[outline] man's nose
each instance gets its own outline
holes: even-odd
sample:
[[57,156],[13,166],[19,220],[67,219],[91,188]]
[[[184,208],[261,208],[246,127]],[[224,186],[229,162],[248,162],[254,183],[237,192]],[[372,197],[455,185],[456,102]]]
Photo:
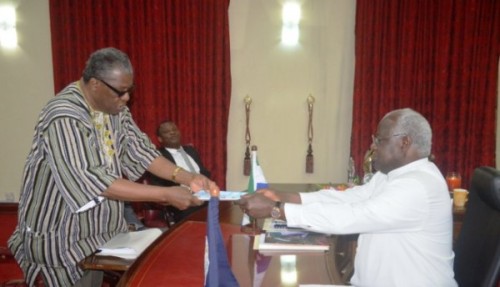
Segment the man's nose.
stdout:
[[128,102],[131,98],[130,93],[128,92],[124,94],[119,98],[122,100],[126,102]]

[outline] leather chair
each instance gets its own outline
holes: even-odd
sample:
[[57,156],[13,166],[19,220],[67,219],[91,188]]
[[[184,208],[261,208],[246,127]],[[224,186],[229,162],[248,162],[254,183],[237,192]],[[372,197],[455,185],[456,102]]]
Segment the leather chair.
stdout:
[[490,167],[480,167],[475,169],[472,176],[471,185],[469,192],[469,197],[461,231],[459,235],[455,249],[455,257],[454,268],[456,281],[460,287],[466,287],[470,286],[495,287],[500,286],[500,175],[500,171]]
[[163,215],[162,210],[156,209],[145,209],[144,211],[143,209],[144,217],[143,221],[146,227],[159,228],[166,228],[170,227],[169,222],[165,219]]

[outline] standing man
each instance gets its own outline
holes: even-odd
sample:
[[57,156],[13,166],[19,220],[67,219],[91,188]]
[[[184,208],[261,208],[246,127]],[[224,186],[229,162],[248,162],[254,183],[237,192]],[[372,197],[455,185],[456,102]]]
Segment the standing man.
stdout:
[[263,189],[254,194],[243,197],[239,203],[242,209],[251,216],[258,218],[270,216],[286,220],[288,226],[305,228],[313,231],[332,234],[353,234],[360,233],[355,260],[355,271],[350,283],[355,286],[458,286],[454,279],[453,266],[454,254],[452,250],[452,207],[445,180],[436,165],[427,159],[431,153],[432,131],[430,125],[422,115],[410,109],[400,109],[387,113],[380,122],[371,147],[373,151],[372,160],[377,171],[367,184],[354,187],[343,192],[324,190],[312,193],[280,193],[267,189]]
[[[175,206],[180,209],[202,204],[192,193],[190,189],[197,191],[201,189],[218,189],[215,183],[200,175],[192,173],[174,165],[159,154],[146,135],[136,126],[126,105],[131,98],[134,86],[133,69],[127,54],[113,48],[106,48],[94,52],[87,61],[81,79],[68,85],[43,108],[35,130],[33,144],[26,162],[19,205],[18,226],[9,240],[9,247],[24,272],[27,283],[32,287],[37,276],[42,276],[46,286],[100,286],[103,272],[82,270],[77,264],[118,233],[128,231],[123,214],[123,200],[134,201],[152,201]],[[181,183],[187,187],[164,187],[150,186],[133,182],[147,171],[166,179]]]
[[[157,129],[157,137],[161,146],[159,149],[160,152],[166,159],[188,171],[210,177],[210,171],[204,166],[197,150],[191,145],[181,145],[182,141],[181,133],[174,121],[166,120],[159,125]],[[180,210],[175,207],[165,207],[166,211],[173,214],[173,221],[178,222],[201,207],[195,206],[184,210]],[[179,184],[170,180],[167,180],[151,174],[150,180],[150,184],[160,186],[177,186]]]

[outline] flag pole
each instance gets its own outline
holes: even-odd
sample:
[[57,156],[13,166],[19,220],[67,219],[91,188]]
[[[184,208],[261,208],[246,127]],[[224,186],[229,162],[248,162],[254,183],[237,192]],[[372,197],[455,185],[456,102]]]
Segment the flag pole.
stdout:
[[[257,158],[257,146],[253,145],[251,148],[251,170],[249,182],[247,190],[248,193],[253,193],[258,189],[264,184],[262,187],[267,187],[267,182],[266,182],[261,169],[258,163]],[[246,214],[243,214],[243,218],[241,227],[241,231],[244,233],[253,235],[260,234],[262,231],[258,224],[257,219],[250,216]]]
[[256,235],[262,233],[262,229],[259,226],[256,218],[250,217],[249,218],[250,222],[248,224],[244,225],[241,226],[241,231],[244,233],[252,235]]

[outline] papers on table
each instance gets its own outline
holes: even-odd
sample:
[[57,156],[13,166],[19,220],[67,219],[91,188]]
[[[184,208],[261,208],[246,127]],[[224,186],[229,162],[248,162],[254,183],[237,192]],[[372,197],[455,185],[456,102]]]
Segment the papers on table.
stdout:
[[329,245],[330,241],[329,236],[330,235],[312,232],[301,228],[291,228],[286,226],[286,222],[284,221],[267,218],[264,222],[263,229],[267,232],[255,236],[254,245],[254,250],[258,250],[262,253],[285,251],[288,252],[321,251],[325,251],[329,249]]
[[329,242],[328,235],[310,232],[296,232],[292,233],[272,232],[266,232],[265,234],[255,235],[254,250],[258,250],[264,253],[271,251],[277,252],[278,251],[296,252],[311,251],[327,251],[329,248]]
[[263,229],[267,232],[276,232],[287,233],[302,232],[308,232],[302,228],[288,227],[286,221],[277,219],[267,218],[264,221],[263,225]]
[[[248,192],[240,191],[220,191],[220,193],[219,197],[221,201],[230,201],[239,200],[241,196],[247,193]],[[208,191],[202,190],[193,194],[202,200],[206,201],[210,200],[210,194]]]
[[155,240],[162,234],[161,230],[157,228],[151,228],[145,230],[133,232],[120,233],[118,234],[98,249],[100,250],[96,255],[109,256],[114,256],[127,259],[135,259]]

